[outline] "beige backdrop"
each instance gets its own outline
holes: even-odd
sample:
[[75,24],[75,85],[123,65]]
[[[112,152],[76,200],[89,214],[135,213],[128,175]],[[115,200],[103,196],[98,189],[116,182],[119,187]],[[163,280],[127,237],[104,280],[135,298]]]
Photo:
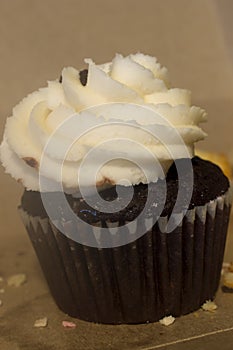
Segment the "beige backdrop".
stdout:
[[[47,81],[58,77],[63,66],[73,65],[78,68],[82,66],[84,57],[91,57],[98,63],[106,62],[112,58],[116,52],[124,54],[140,51],[156,56],[169,70],[174,86],[187,88],[193,91],[193,103],[205,107],[209,115],[209,120],[205,127],[210,136],[201,144],[204,149],[233,153],[233,141],[231,136],[233,127],[233,34],[232,25],[233,1],[229,0],[61,0],[0,0],[0,139],[2,135],[6,117],[11,114],[12,107],[27,94],[40,87],[45,86]],[[0,165],[0,276],[7,277],[12,274],[23,272],[27,274],[28,282],[17,289],[6,287],[6,293],[0,295],[4,305],[0,308],[0,350],[32,349],[38,350],[53,349],[60,350],[81,349],[141,349],[146,347],[152,349],[152,345],[197,335],[232,326],[232,300],[230,295],[220,298],[219,310],[216,314],[209,315],[200,312],[197,316],[191,315],[177,320],[174,327],[164,331],[159,324],[139,327],[100,327],[79,321],[75,332],[62,329],[61,322],[66,317],[54,306],[31,245],[16,210],[23,188],[7,175]],[[227,338],[206,337],[206,342],[213,341],[202,348],[218,349],[228,344],[230,349],[232,342],[231,332]],[[50,317],[48,329],[38,330],[33,328],[34,319],[46,316]],[[226,261],[233,260],[233,226],[229,231],[229,238],[225,257]],[[196,349],[205,342],[204,338],[196,342],[200,345],[190,344],[190,349]],[[174,349],[184,349],[179,343]]]
[[[193,93],[193,103],[204,107],[208,111],[209,120],[205,127],[210,136],[203,143],[202,148],[229,152],[233,151],[232,131],[233,121],[233,87],[231,14],[233,9],[232,1],[202,0],[189,1],[185,0],[146,0],[142,1],[128,0],[84,0],[0,0],[0,136],[1,138],[6,117],[11,114],[12,107],[30,92],[46,84],[46,81],[58,77],[63,66],[71,65],[82,68],[84,57],[91,57],[98,63],[110,60],[116,52],[126,54],[139,51],[157,56],[160,61],[169,68],[171,77],[174,85],[191,89]],[[1,237],[10,239],[1,239],[0,253],[10,252],[14,253],[14,247],[29,244],[15,209],[22,189],[15,181],[5,174],[1,166],[0,171],[0,201]]]

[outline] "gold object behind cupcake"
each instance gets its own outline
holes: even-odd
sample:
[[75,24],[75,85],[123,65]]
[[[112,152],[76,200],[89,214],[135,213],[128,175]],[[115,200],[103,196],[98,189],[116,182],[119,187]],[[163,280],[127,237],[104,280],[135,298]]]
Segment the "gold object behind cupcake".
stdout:
[[209,160],[210,161],[218,165],[222,170],[225,175],[230,179],[232,178],[232,170],[230,162],[228,158],[225,153],[210,152],[202,150],[198,148],[195,150],[195,154],[203,159]]

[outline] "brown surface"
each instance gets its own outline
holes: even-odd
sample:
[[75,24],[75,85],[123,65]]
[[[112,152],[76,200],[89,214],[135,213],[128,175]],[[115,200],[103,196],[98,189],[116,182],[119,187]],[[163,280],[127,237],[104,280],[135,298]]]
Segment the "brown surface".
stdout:
[[[194,103],[208,109],[209,121],[205,128],[210,136],[201,146],[208,150],[223,151],[233,154],[232,128],[233,124],[233,111],[232,26],[231,21],[232,1],[200,0],[189,2],[182,0],[146,0],[142,2],[129,0],[115,2],[107,0],[91,1],[69,0],[65,1],[51,0],[0,0],[0,97],[0,132],[1,136],[6,116],[10,115],[12,107],[28,93],[46,84],[46,80],[58,77],[63,66],[72,65],[81,68],[84,57],[91,57],[98,63],[110,60],[116,51],[125,54],[138,51],[156,55],[161,62],[169,68],[174,85],[191,89]],[[17,289],[6,287],[6,294],[0,294],[4,304],[0,309],[0,350],[29,349],[105,349],[154,349],[160,347],[173,350],[187,347],[187,341],[164,347],[163,344],[220,330],[222,332],[188,341],[188,349],[232,349],[233,335],[233,295],[224,295],[220,293],[217,302],[220,308],[213,314],[198,312],[199,318],[193,314],[177,319],[174,325],[166,328],[157,323],[139,326],[101,326],[78,321],[76,330],[63,329],[60,322],[66,318],[55,306],[49,294],[33,251],[17,213],[16,209],[22,190],[21,186],[5,174],[1,167],[0,172],[0,184],[1,188],[0,201],[1,238],[0,249],[0,275],[7,276],[24,271],[28,277],[28,282]],[[45,329],[36,329],[32,327],[34,320],[45,315],[49,317],[49,326]],[[233,228],[230,228],[225,261],[232,260]]]

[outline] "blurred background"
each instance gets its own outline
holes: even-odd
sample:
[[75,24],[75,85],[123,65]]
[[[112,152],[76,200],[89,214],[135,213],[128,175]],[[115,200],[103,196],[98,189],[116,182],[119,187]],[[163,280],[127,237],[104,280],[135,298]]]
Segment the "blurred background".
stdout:
[[233,52],[233,32],[231,28],[233,5],[231,0],[197,0],[190,2],[183,0],[146,0],[142,1],[130,0],[113,1],[109,0],[40,0],[0,0],[0,33],[1,37],[0,54],[0,94],[1,98],[0,111],[0,134],[6,117],[11,114],[11,108],[27,94],[32,91],[46,85],[47,81],[59,77],[62,67],[71,65],[78,68],[84,66],[83,58],[90,57],[97,63],[107,62],[112,59],[116,52],[126,55],[140,51],[157,57],[162,64],[168,67],[173,85],[191,90],[194,104],[204,107],[208,111],[209,120],[205,128],[208,132],[209,136],[202,146],[207,149],[222,151],[233,149],[233,144],[231,140],[233,105],[233,70],[232,66]]
[[[130,0],[113,1],[109,0],[16,0],[12,1],[0,0],[0,138],[2,138],[6,117],[11,115],[12,108],[26,95],[60,76],[62,68],[69,65],[79,68],[84,66],[84,58],[91,57],[97,64],[111,60],[116,52],[126,55],[140,51],[157,57],[160,62],[168,68],[173,86],[191,89],[193,104],[206,108],[208,115],[208,122],[203,126],[209,137],[197,146],[205,150],[228,153],[233,162],[233,141],[232,137],[233,125],[233,39],[232,23],[233,2],[229,0],[196,0],[191,2],[184,0],[146,0],[142,1]],[[8,229],[16,222],[7,219],[13,202],[18,200],[18,195],[22,190],[21,186],[4,173],[3,168],[0,167],[1,202],[6,204],[0,207],[0,213]],[[9,199],[11,193],[13,198]]]
[[[84,66],[84,58],[91,57],[97,64],[111,60],[116,52],[126,55],[140,51],[157,57],[159,61],[168,68],[173,86],[191,89],[193,104],[203,107],[208,113],[208,121],[204,128],[210,136],[198,146],[205,150],[226,153],[233,160],[233,37],[232,24],[233,0],[197,0],[193,1],[181,0],[115,0],[0,0],[0,138],[2,138],[6,117],[11,115],[12,108],[29,93],[47,84],[47,80],[56,79],[64,66],[73,66],[77,68]],[[39,275],[39,281],[35,280],[31,286],[35,290],[46,290],[32,249],[16,210],[23,189],[0,168],[0,209],[1,231],[0,258],[0,276],[6,267],[9,273],[13,273],[17,267],[30,275],[32,267]],[[23,261],[14,258],[21,252],[27,254]],[[231,256],[232,250],[228,244],[226,256],[228,260]]]
[[[113,1],[105,0],[41,0],[0,0],[0,139],[2,135],[6,117],[11,115],[12,107],[29,93],[47,84],[47,80],[56,79],[64,66],[84,67],[84,58],[91,57],[97,64],[111,60],[116,52],[126,55],[140,51],[157,57],[159,61],[169,69],[173,86],[190,89],[192,93],[193,103],[206,109],[209,119],[204,128],[210,136],[198,145],[205,150],[225,152],[233,159],[233,142],[232,138],[233,116],[233,34],[231,20],[233,5],[232,0],[197,0],[192,2],[184,0],[146,0],[142,1],[128,0]],[[2,222],[9,235],[14,235],[16,225],[22,227],[15,210],[22,187],[4,173],[4,169],[0,166],[0,213]]]

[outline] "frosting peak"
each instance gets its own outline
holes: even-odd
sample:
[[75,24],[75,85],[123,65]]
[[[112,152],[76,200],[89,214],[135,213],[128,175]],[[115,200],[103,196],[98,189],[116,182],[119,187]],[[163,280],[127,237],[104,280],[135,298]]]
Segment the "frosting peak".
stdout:
[[[193,157],[194,143],[204,138],[205,134],[198,125],[206,119],[206,112],[199,107],[191,106],[191,93],[187,90],[170,87],[167,69],[159,64],[156,58],[139,53],[124,57],[118,53],[109,63],[97,65],[90,59],[85,60],[89,68],[82,72],[70,66],[63,69],[60,81],[49,81],[47,87],[30,94],[13,109],[13,115],[7,119],[3,142],[0,149],[2,162],[8,172],[28,189],[40,190],[39,175],[52,183],[59,181],[59,167],[62,162],[62,183],[66,192],[75,193],[79,188],[78,175],[84,163],[86,173],[84,186],[101,186],[106,183],[117,184],[133,184],[154,182],[163,177],[174,158]],[[46,166],[41,167],[42,158]]]

